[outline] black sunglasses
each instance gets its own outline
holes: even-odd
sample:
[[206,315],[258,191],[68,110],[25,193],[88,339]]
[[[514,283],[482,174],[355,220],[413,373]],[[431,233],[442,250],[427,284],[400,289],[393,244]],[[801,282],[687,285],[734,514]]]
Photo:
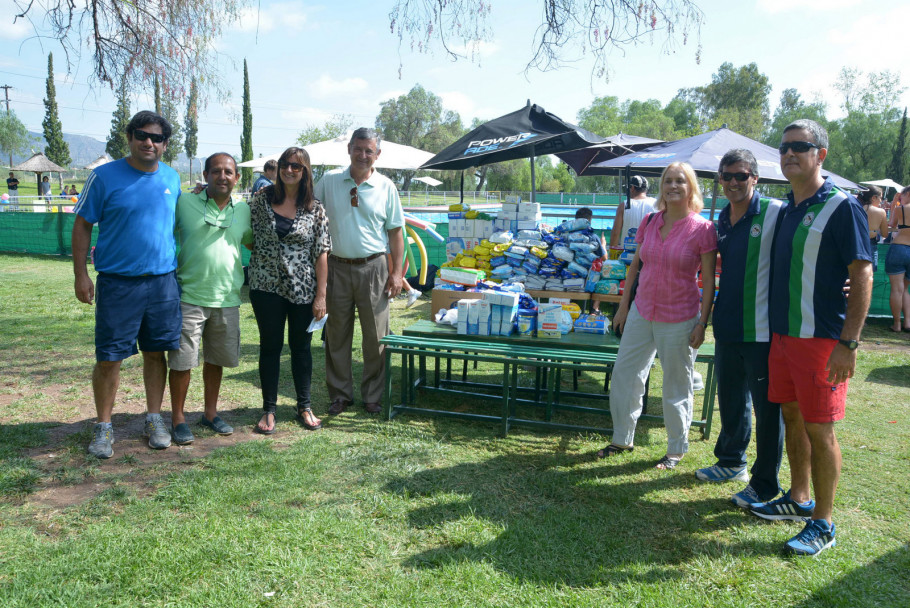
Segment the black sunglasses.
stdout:
[[279,168],[284,169],[289,169],[293,172],[298,172],[302,171],[305,167],[303,164],[294,162],[284,162],[279,165]]
[[820,146],[810,142],[802,141],[794,141],[790,142],[782,142],[778,148],[780,155],[784,155],[791,149],[796,153],[804,153],[813,148],[820,149]]
[[207,194],[203,209],[203,219],[206,224],[221,229],[228,229],[233,225],[234,217],[234,205],[230,204],[230,214],[223,219],[219,219],[218,214],[214,209],[211,210],[211,214],[209,213],[210,207],[208,203],[209,199]]
[[133,132],[133,138],[140,141],[144,141],[149,138],[154,144],[160,144],[166,141],[166,139],[163,135],[159,134],[151,133],[144,131],[140,129],[135,129]]
[[734,173],[728,172],[721,172],[720,176],[722,181],[729,181],[734,180],[741,182],[745,182],[753,176],[751,173],[745,172],[738,172]]

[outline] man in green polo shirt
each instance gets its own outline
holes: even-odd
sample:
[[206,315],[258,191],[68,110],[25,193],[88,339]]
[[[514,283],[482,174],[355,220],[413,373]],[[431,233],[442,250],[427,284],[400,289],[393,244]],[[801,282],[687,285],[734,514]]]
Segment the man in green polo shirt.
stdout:
[[198,423],[222,435],[230,435],[234,430],[217,415],[217,403],[224,367],[236,367],[239,363],[240,336],[239,321],[240,293],[244,280],[240,246],[252,244],[249,207],[244,201],[232,199],[232,191],[239,178],[235,159],[227,153],[216,153],[206,160],[203,174],[208,186],[199,193],[182,193],[177,204],[175,232],[180,246],[178,257],[177,279],[181,287],[181,308],[183,319],[180,349],[168,352],[169,382],[172,404],[172,437],[179,446],[194,442],[194,437],[185,419],[184,408],[192,368],[198,366],[200,343],[204,351],[203,377],[204,389],[204,412]]

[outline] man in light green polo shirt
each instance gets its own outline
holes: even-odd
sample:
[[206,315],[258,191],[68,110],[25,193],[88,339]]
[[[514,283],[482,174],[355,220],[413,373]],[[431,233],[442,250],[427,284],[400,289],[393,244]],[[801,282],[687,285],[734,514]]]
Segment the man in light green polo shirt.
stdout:
[[236,367],[239,363],[240,336],[239,323],[240,292],[244,281],[240,246],[252,244],[249,208],[245,202],[232,198],[232,191],[239,178],[235,159],[227,153],[216,153],[206,160],[203,174],[208,186],[199,193],[182,193],[177,203],[175,232],[179,243],[177,278],[181,288],[181,308],[183,319],[180,349],[168,352],[169,382],[172,404],[172,437],[179,446],[194,442],[194,437],[185,419],[184,408],[192,368],[198,366],[200,343],[204,350],[203,378],[204,388],[204,412],[198,423],[222,435],[230,435],[234,430],[217,415],[217,403],[224,367]]

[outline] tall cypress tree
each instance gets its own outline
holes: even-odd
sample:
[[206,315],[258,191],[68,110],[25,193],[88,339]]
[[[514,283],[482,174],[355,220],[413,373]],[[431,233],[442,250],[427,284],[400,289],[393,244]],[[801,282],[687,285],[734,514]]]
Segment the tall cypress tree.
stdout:
[[185,117],[184,129],[185,133],[184,148],[190,164],[189,169],[190,182],[193,180],[193,159],[197,151],[198,117],[198,93],[195,78],[191,82],[191,87]]
[[[253,159],[252,133],[252,115],[250,95],[249,79],[246,58],[244,61],[243,114],[243,130],[241,136],[241,158],[242,162],[248,161]],[[245,189],[250,187],[252,183],[252,168],[242,168],[242,187]]]
[[904,183],[904,177],[907,166],[906,153],[907,155],[907,108],[905,107],[899,133],[892,152],[892,160],[888,177],[899,183]]
[[154,78],[154,102],[155,110],[154,110],[156,114],[162,115],[162,109],[161,92],[159,80],[157,73]]
[[126,130],[131,117],[125,79],[122,80],[118,97],[118,102],[111,123],[111,130],[107,140],[106,151],[115,161],[129,155],[129,150]]
[[182,148],[182,130],[179,123],[179,117],[175,102],[165,82],[165,89],[163,94],[161,114],[168,122],[171,125],[172,133],[167,146],[162,156],[163,161],[170,165],[175,162]]
[[62,125],[59,121],[53,72],[53,57],[51,52],[48,59],[48,74],[46,86],[46,96],[44,103],[46,110],[45,118],[42,123],[44,135],[47,145],[45,149],[45,155],[52,161],[61,166],[67,166],[72,162],[68,146],[63,137]]

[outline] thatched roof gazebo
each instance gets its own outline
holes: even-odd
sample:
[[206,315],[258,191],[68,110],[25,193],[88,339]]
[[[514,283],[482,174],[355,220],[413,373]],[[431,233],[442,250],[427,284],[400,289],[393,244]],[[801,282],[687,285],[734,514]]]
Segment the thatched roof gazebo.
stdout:
[[68,170],[56,164],[49,159],[42,153],[38,152],[28,159],[21,163],[11,168],[12,171],[19,171],[32,172],[36,173],[36,178],[38,185],[38,190],[40,194],[40,185],[43,173],[55,172],[62,173]]

